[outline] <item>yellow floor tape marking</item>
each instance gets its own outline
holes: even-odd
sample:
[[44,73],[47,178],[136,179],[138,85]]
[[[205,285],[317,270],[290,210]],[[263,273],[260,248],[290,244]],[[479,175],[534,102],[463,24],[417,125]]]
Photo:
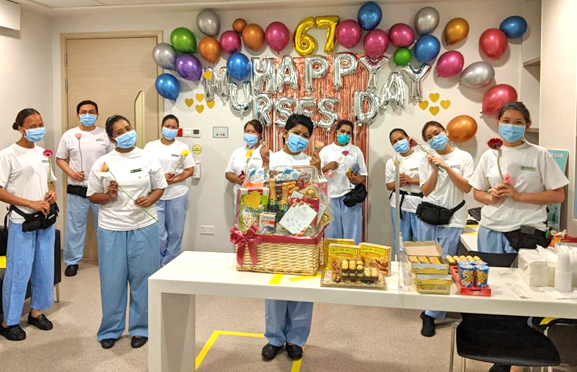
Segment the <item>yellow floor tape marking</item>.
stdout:
[[195,360],[195,370],[199,368],[204,359],[216,341],[220,333],[220,331],[214,331],[207,342],[202,349],[198,355]]
[[476,232],[464,232],[464,234],[478,236],[478,233]]
[[[291,370],[291,372],[300,372],[301,364],[303,360],[302,357],[301,359],[294,362],[293,362]],[[304,352],[305,348],[303,345],[303,350]]]
[[284,274],[275,274],[269,282],[269,284],[273,285],[277,285],[280,284],[281,281],[284,276]]
[[288,280],[292,281],[299,281],[308,279],[312,279],[317,278],[321,276],[321,274],[318,274],[314,276],[303,276],[293,277]]
[[232,336],[243,337],[264,338],[264,336],[263,334],[253,333],[239,332],[229,331],[217,331],[222,335]]

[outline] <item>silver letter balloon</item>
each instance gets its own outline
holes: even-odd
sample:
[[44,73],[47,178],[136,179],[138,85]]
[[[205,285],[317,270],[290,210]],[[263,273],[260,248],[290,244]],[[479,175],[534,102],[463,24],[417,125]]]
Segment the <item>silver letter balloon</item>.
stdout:
[[271,115],[273,103],[272,99],[268,95],[264,94],[258,94],[253,99],[253,112],[254,118],[258,120],[263,124],[268,127],[272,123]]
[[329,130],[336,122],[338,117],[336,110],[337,99],[333,97],[319,99],[318,110],[321,115],[321,119],[314,124],[319,127]]
[[296,101],[294,98],[284,97],[279,97],[275,102],[275,124],[281,127],[284,127],[288,118],[294,111],[294,109],[290,109],[290,107],[294,107],[296,105]]
[[236,82],[231,82],[228,84],[230,97],[230,106],[236,114],[242,115],[251,109],[253,100],[251,93],[251,85],[249,81],[245,81],[242,88],[243,92],[244,99],[239,101],[238,92],[238,86]]
[[366,90],[369,91],[375,92],[377,88],[378,75],[380,71],[385,65],[389,60],[387,57],[383,56],[376,60],[372,60],[368,55],[365,55],[359,59],[361,63],[369,73],[369,76]]
[[410,92],[409,95],[411,100],[415,102],[422,100],[423,95],[422,88],[422,82],[427,76],[431,70],[431,66],[423,63],[421,67],[418,69],[413,68],[411,65],[404,66],[401,71],[407,80],[409,87]]
[[333,85],[335,90],[339,90],[343,88],[342,77],[353,74],[357,71],[358,66],[358,62],[357,58],[354,54],[345,52],[346,53],[339,53],[335,55],[333,65]]
[[251,60],[252,64],[251,75],[251,81],[253,94],[271,93],[275,92],[274,87],[276,74],[275,73],[275,59],[271,57],[264,58],[254,57]]
[[276,76],[276,89],[277,93],[281,93],[284,89],[285,85],[289,85],[293,89],[298,89],[298,80],[297,71],[293,61],[290,56],[284,56],[281,61]]
[[309,57],[304,57],[304,74],[305,88],[308,93],[314,92],[313,79],[318,79],[323,77],[327,74],[329,65],[327,60],[321,56],[313,56]]
[[[377,98],[373,92],[365,91],[356,91],[354,94],[354,105],[355,121],[360,127],[364,124],[370,125],[375,119],[378,113],[378,108],[379,104]],[[362,110],[365,102],[367,102],[368,107],[366,111]]]

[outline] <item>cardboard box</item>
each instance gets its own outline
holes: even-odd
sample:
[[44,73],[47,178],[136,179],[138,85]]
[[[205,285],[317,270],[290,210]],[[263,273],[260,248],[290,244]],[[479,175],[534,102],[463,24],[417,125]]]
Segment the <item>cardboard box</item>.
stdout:
[[323,255],[319,258],[321,258],[320,267],[323,267],[327,269],[331,269],[331,268],[328,262],[329,246],[331,244],[351,245],[355,245],[355,243],[354,239],[338,239],[324,238],[323,247]]
[[408,259],[409,256],[414,256],[437,257],[441,263],[440,264],[422,263],[412,263],[409,261],[411,268],[411,272],[415,274],[426,274],[449,275],[449,265],[442,256],[442,249],[438,242],[431,241],[424,242],[404,242],[405,250]]
[[452,282],[452,276],[448,274],[446,275],[417,274],[416,274],[413,279],[417,292],[423,294],[432,294],[449,295]]

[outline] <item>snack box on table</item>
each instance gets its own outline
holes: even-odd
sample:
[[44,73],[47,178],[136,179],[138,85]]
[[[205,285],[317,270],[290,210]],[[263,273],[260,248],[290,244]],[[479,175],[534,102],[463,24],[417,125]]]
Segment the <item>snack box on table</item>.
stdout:
[[387,276],[390,276],[391,272],[391,264],[392,256],[391,258],[392,247],[387,246],[363,242],[359,244],[362,258],[371,266],[375,266]]
[[[449,266],[443,258],[442,255],[442,248],[437,242],[431,241],[427,241],[425,242],[404,242],[405,251],[413,274],[423,274],[444,275],[448,275],[450,278],[449,270]],[[411,257],[426,257],[428,262],[431,257],[436,263],[423,263],[411,262]]]
[[[385,272],[378,269],[380,267],[373,264],[373,257],[363,257],[361,253],[361,247],[356,245],[340,244],[333,243],[329,245],[327,264],[322,273],[321,280],[321,287],[328,287],[358,288],[369,289],[386,289]],[[349,266],[351,262],[354,266]]]
[[434,294],[449,295],[452,283],[452,279],[451,275],[447,274],[443,275],[433,274],[414,274],[414,281],[416,288],[417,292],[423,294]]
[[329,252],[329,248],[330,244],[347,245],[355,245],[355,240],[353,239],[340,239],[326,238],[324,239],[323,248],[323,253],[321,257],[321,267],[326,269],[330,269],[330,264],[328,260]]

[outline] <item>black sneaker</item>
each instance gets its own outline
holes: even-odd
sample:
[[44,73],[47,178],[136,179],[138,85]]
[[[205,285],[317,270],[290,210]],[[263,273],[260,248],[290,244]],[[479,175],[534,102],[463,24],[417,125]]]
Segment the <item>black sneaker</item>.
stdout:
[[42,330],[47,331],[51,330],[53,329],[53,325],[44,314],[39,315],[37,318],[32,317],[29,313],[28,320],[28,324],[32,325]]
[[286,346],[287,353],[289,358],[290,359],[294,361],[302,359],[303,355],[303,350],[300,346],[292,344],[287,343]]
[[280,347],[275,346],[270,344],[265,345],[262,350],[262,357],[264,361],[270,361],[274,359],[282,348],[282,346]]
[[489,372],[510,372],[512,366],[508,365],[495,364],[490,368]]
[[118,339],[104,339],[100,341],[101,345],[103,349],[108,349],[112,348],[115,344],[117,340]]
[[70,277],[77,275],[78,270],[78,266],[77,264],[75,265],[70,265],[66,267],[65,272],[65,276]]
[[0,335],[4,336],[6,338],[11,341],[22,341],[26,339],[26,334],[24,330],[18,325],[16,325],[5,327],[2,325],[0,325]]
[[423,321],[422,325],[421,334],[422,336],[427,337],[431,337],[435,335],[435,319],[425,314],[425,312],[422,312],[420,316]]
[[139,348],[143,346],[147,343],[148,338],[146,337],[138,337],[134,336],[136,337],[132,337],[131,344],[132,348]]

